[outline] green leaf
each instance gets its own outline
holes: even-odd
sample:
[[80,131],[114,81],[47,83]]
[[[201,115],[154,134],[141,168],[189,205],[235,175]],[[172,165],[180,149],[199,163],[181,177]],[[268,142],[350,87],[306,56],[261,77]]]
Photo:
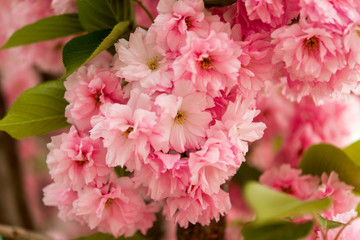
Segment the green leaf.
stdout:
[[294,240],[306,237],[309,234],[313,227],[313,222],[309,221],[304,223],[299,223],[285,222],[281,222],[271,223],[263,225],[249,224],[244,227],[242,231],[245,240],[272,240],[276,239],[287,240]]
[[15,102],[10,109],[8,113],[0,122],[0,130],[5,131],[15,138],[18,139],[24,138],[30,136],[43,134],[54,130],[62,128],[68,125],[64,113],[65,108],[68,103],[66,101],[63,97],[65,90],[63,85],[63,81],[55,80],[56,81],[51,81],[40,84],[24,92]]
[[38,42],[59,38],[80,33],[85,31],[79,21],[77,14],[65,14],[41,19],[34,23],[27,25],[20,29],[15,32],[1,49],[3,49],[23,45]]
[[302,170],[304,174],[309,174],[321,176],[324,171],[328,174],[330,174],[332,170],[339,174],[339,179],[345,182],[350,185],[354,186],[354,191],[360,192],[360,166],[356,165],[348,156],[345,152],[339,149],[334,146],[327,144],[318,144],[310,147],[304,154],[302,158],[299,166]]
[[78,10],[79,14],[79,18],[82,24],[86,30],[90,32],[105,29],[112,28],[118,23],[122,21],[128,20],[132,20],[130,11],[133,11],[129,5],[129,1],[132,4],[131,0],[77,0]]
[[326,209],[331,203],[330,199],[325,199],[310,201],[302,201],[296,198],[284,193],[277,191],[266,186],[260,184],[256,182],[250,182],[245,185],[244,191],[245,197],[248,203],[254,210],[256,214],[256,223],[262,223],[266,221],[272,221],[287,217],[292,217],[302,215],[306,213],[311,213],[315,211],[322,210]]
[[234,4],[237,1],[235,0],[204,0],[205,6],[206,7],[208,8],[213,7],[222,7]]
[[142,235],[138,233],[137,232],[134,236],[130,237],[127,238],[123,237],[116,238],[109,234],[99,233],[97,233],[92,235],[78,238],[72,240],[146,240],[146,238]]
[[107,29],[94,32],[75,38],[70,41],[64,46],[63,53],[63,62],[66,69],[66,74],[63,78],[68,76],[80,67],[85,64],[96,56],[103,51],[110,47],[119,40],[118,39],[128,33],[129,29],[130,22],[128,21],[117,23],[117,25],[111,30]]
[[319,214],[316,214],[316,216],[319,222],[324,229],[327,230],[335,228],[337,228],[344,225],[343,223],[335,221],[329,220],[326,219]]
[[355,209],[357,212],[357,216],[360,216],[360,202],[357,206],[357,208]]
[[343,150],[348,156],[356,165],[360,166],[360,140],[358,141],[343,149]]

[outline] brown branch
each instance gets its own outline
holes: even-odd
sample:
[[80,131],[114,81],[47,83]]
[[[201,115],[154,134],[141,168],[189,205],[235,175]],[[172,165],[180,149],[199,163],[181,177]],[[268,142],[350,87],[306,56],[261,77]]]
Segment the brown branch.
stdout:
[[202,226],[198,223],[194,225],[195,224],[189,224],[189,227],[185,229],[178,226],[177,233],[177,240],[221,240],[225,239],[225,235],[226,221],[224,216],[222,217],[221,217],[219,221],[212,220],[209,226]]
[[0,223],[0,236],[7,238],[18,240],[53,240],[49,236],[38,233],[37,233],[18,227],[6,225],[1,225]]

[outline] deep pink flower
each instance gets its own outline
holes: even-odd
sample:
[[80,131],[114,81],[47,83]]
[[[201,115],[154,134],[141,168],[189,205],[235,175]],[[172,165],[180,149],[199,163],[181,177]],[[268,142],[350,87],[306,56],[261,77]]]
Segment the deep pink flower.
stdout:
[[315,194],[317,190],[319,182],[319,178],[309,175],[305,175],[301,176],[301,170],[299,169],[291,168],[291,165],[285,164],[278,167],[275,167],[267,170],[261,175],[259,180],[260,182],[285,193],[292,195],[298,198],[303,200],[307,200],[315,198]]

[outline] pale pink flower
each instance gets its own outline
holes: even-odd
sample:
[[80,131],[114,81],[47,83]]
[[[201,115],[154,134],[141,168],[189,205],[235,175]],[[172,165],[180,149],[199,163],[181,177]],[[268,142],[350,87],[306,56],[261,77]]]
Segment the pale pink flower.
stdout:
[[204,193],[199,189],[195,187],[191,194],[183,197],[175,198],[168,198],[164,207],[163,212],[167,219],[179,224],[182,227],[187,228],[189,223],[195,224],[199,223],[204,226],[205,225],[209,225],[211,220],[214,219],[219,222],[220,216],[224,216],[230,209],[231,205],[228,193],[221,190],[216,194],[209,195]]
[[105,69],[97,69],[93,66],[89,67],[83,67],[78,70],[67,78],[67,79],[64,83],[66,90],[64,98],[70,103],[65,110],[65,115],[70,123],[74,124],[79,130],[88,131],[91,129],[90,120],[93,116],[99,114],[100,105],[107,103],[123,103],[123,92],[121,88],[121,79],[115,76],[113,71]]
[[160,139],[153,139],[152,143],[156,150],[162,150],[167,153],[169,149],[173,149],[179,152],[184,152],[189,149],[199,149],[201,143],[205,138],[205,133],[212,119],[210,113],[206,109],[212,106],[212,100],[207,97],[205,93],[196,92],[190,81],[182,81],[176,82],[172,94],[162,94],[156,97],[155,102],[159,109],[158,114],[160,115],[159,128],[162,129],[163,135]]
[[275,44],[274,53],[272,61],[275,64],[280,63],[280,68],[279,72],[283,78],[284,89],[294,89],[292,93],[295,97],[299,101],[304,95],[312,95],[317,102],[323,98],[333,93],[337,93],[342,91],[341,87],[335,89],[333,86],[337,81],[341,86],[346,79],[339,78],[336,74],[346,66],[346,60],[340,35],[330,32],[323,28],[316,28],[301,22],[298,24],[294,24],[290,26],[285,26],[276,30],[272,34],[273,44]]
[[360,21],[360,13],[359,9],[360,5],[357,0],[339,0],[335,1],[327,0],[300,0],[299,5],[301,8],[300,14],[303,18],[307,18],[313,22],[318,24],[327,26],[330,30],[335,31],[342,33],[345,28],[352,22]]
[[209,35],[205,38],[200,37],[192,32],[187,33],[186,45],[180,49],[181,56],[176,59],[173,64],[175,81],[178,81],[184,78],[191,79],[197,89],[206,92],[212,96],[218,96],[220,90],[230,89],[237,84],[237,79],[241,65],[239,58],[242,52],[241,48],[234,41],[229,38],[229,34],[222,32],[211,31]]
[[51,5],[52,8],[57,15],[68,13],[77,13],[78,11],[76,0],[52,0]]
[[147,42],[145,36],[146,32],[139,28],[130,35],[129,42],[124,39],[120,39],[118,43],[115,44],[116,50],[118,54],[118,58],[113,68],[117,70],[116,75],[122,78],[125,78],[127,82],[131,82],[138,81],[142,87],[150,89],[164,89],[172,87],[170,80],[169,75],[166,71],[168,70],[168,64],[165,58],[165,52],[160,46]]
[[184,43],[187,32],[192,31],[202,35],[207,34],[209,27],[207,21],[205,21],[205,10],[203,1],[199,0],[160,0],[157,9],[159,14],[155,20],[155,22],[151,27],[149,31],[152,36],[156,39],[158,45],[165,46],[175,53]]
[[[354,239],[354,240],[359,238],[360,234],[360,219],[357,219],[348,224],[340,234],[338,238],[336,238],[339,232],[342,228],[342,226],[339,227],[334,229],[329,229],[326,233],[325,239],[323,237],[323,236],[319,230],[317,234],[319,240],[344,240]],[[328,220],[334,221],[346,224],[351,220],[357,217],[358,213],[354,210],[353,209],[347,212],[337,214],[327,219]]]
[[147,194],[154,200],[158,201],[164,199],[168,197],[172,197],[176,198],[184,195],[187,187],[189,184],[190,172],[189,170],[188,159],[180,159],[180,154],[167,154],[160,152],[156,152],[149,155],[148,159],[146,159],[147,164],[143,165],[140,171],[137,171],[133,174],[135,175],[133,179],[136,184],[140,186],[140,184],[148,189]]
[[44,188],[43,190],[44,198],[43,196],[43,201],[46,206],[50,206],[57,207],[59,210],[58,216],[63,220],[65,221],[70,220],[76,220],[81,221],[76,216],[72,205],[74,201],[78,199],[78,193],[69,188],[61,184],[57,183],[52,183]]
[[47,145],[50,151],[47,157],[47,164],[50,170],[50,174],[55,181],[77,190],[80,189],[86,185],[93,184],[91,185],[105,183],[109,178],[110,170],[105,163],[105,156],[106,152],[100,140],[93,140],[91,139],[83,133],[79,132],[73,126],[69,132],[53,137],[52,138],[52,142]]
[[253,122],[254,118],[258,115],[260,111],[255,109],[252,99],[242,99],[241,97],[237,97],[237,98],[234,102],[230,102],[226,111],[222,117],[221,121],[217,121],[213,128],[220,129],[226,131],[231,143],[239,149],[244,155],[248,150],[248,143],[255,141],[261,138],[266,127],[264,123],[258,122]]
[[269,24],[274,27],[277,25],[281,24],[281,19],[284,14],[284,8],[285,8],[283,0],[245,0],[245,6],[250,20],[260,19],[263,22]]
[[158,210],[156,206],[152,205],[147,205],[134,187],[134,183],[127,177],[123,177],[112,181],[107,185],[101,188],[86,188],[79,192],[79,197],[73,204],[77,216],[82,218],[87,223],[91,229],[97,228],[100,231],[110,233],[116,237],[123,235],[126,237],[131,236],[139,229],[144,234],[151,227],[156,218],[154,213]]
[[120,166],[125,166],[131,171],[135,169],[140,169],[144,159],[148,156],[150,149],[149,136],[151,136],[157,123],[157,117],[155,113],[151,111],[151,105],[149,96],[144,93],[140,93],[139,89],[133,89],[128,104],[127,105],[115,103],[113,104],[109,103],[102,106],[101,111],[102,115],[94,116],[91,122],[94,127],[91,131],[91,137],[95,139],[102,138],[104,145],[107,149],[106,160],[107,165],[111,167]]
[[203,192],[209,194],[218,193],[220,190],[220,186],[226,182],[230,177],[234,175],[241,164],[233,153],[232,146],[227,137],[222,131],[218,131],[217,136],[209,137],[199,151],[190,153],[189,162],[189,167],[191,174],[191,184],[199,186]]
[[287,164],[283,164],[283,165],[266,170],[260,177],[259,181],[262,183],[267,185],[273,188],[296,197],[303,200],[313,199],[317,190],[319,182],[319,178],[309,175],[305,175],[301,176],[301,170],[299,169],[291,168],[291,166]]
[[332,200],[332,205],[329,210],[326,211],[325,216],[326,217],[334,216],[340,213],[344,213],[356,208],[360,201],[360,197],[354,195],[351,191],[354,187],[347,184],[339,180],[338,174],[333,171],[328,175],[325,173],[322,174],[321,179],[322,184],[320,186],[316,194],[316,197],[319,198],[331,197],[333,201]]
[[328,82],[333,74],[345,67],[346,62],[342,50],[341,40],[338,35],[332,33],[320,28],[314,28],[305,24],[293,24],[293,25],[280,28],[273,32],[271,36],[274,38],[273,44],[275,44],[273,60],[271,61],[275,64],[280,62],[284,63],[284,67],[289,74],[291,80],[307,81]]
[[360,39],[360,19],[358,23],[350,24],[345,30],[343,39],[344,45],[344,50],[348,55],[348,65],[351,69],[355,67],[360,65],[360,51],[358,45],[358,43]]

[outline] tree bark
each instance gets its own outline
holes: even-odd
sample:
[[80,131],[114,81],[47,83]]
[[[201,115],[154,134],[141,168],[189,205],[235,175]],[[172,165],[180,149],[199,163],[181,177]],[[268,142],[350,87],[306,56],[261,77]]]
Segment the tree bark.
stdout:
[[185,229],[178,226],[177,231],[177,240],[221,240],[225,239],[225,233],[226,223],[225,216],[222,216],[219,221],[212,220],[209,226],[202,226],[198,223],[194,225],[195,224],[189,224],[189,227]]
[[[24,185],[23,180],[20,162],[17,152],[16,140],[9,136],[7,133],[0,131],[0,191],[1,195],[0,200],[0,223],[19,226],[29,229],[33,229],[34,225],[30,214],[25,195],[23,185]],[[6,103],[0,86],[0,117],[3,118],[6,112]]]

